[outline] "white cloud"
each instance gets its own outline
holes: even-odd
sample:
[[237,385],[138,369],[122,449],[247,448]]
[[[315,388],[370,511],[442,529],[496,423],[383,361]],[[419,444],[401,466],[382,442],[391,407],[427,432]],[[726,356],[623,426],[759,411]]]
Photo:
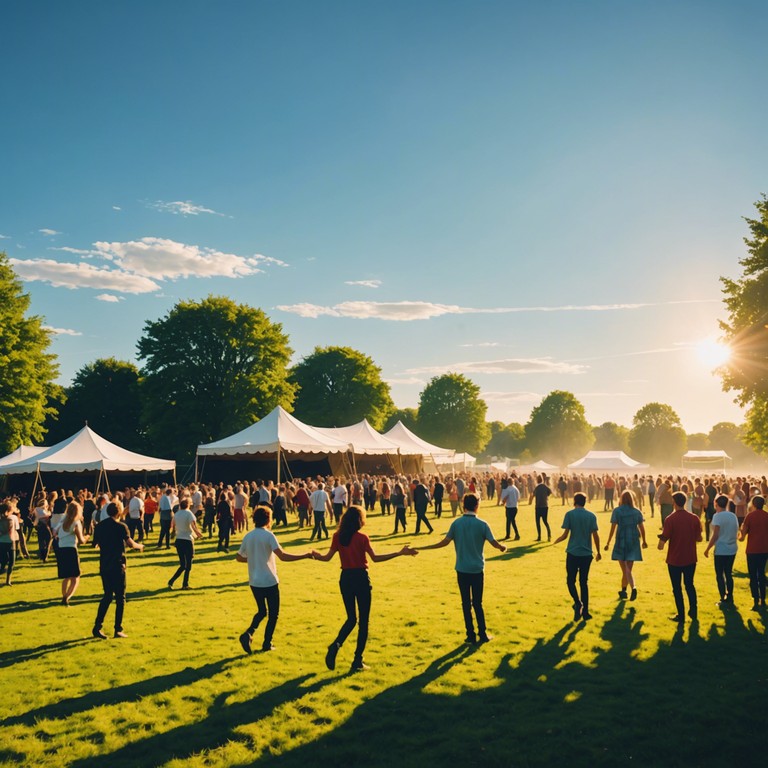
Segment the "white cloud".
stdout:
[[83,249],[79,249],[71,247],[63,246],[65,247],[49,247],[47,250],[64,252],[77,255],[81,255],[87,257],[92,257],[100,254],[98,251]]
[[40,281],[48,283],[55,287],[78,288],[92,288],[112,290],[124,293],[136,294],[153,292],[159,289],[157,283],[143,276],[109,268],[101,268],[85,263],[68,263],[45,259],[9,259],[17,274],[23,279],[29,281]]
[[40,233],[46,236],[54,236],[62,234],[62,233],[54,229],[47,228],[43,228],[38,230]]
[[417,374],[440,374],[448,372],[467,374],[547,374],[551,373],[562,374],[581,374],[586,371],[587,366],[564,362],[557,362],[548,357],[541,358],[514,358],[486,361],[470,361],[407,369],[406,373]]
[[81,332],[70,329],[64,328],[58,328],[50,326],[45,325],[43,328],[53,334],[56,335],[83,336]]
[[184,216],[196,216],[200,214],[208,214],[230,218],[227,215],[201,205],[196,204],[191,201],[175,201],[171,202],[159,201],[148,203],[148,206],[156,210]]
[[119,206],[113,205],[112,208],[115,211],[120,211],[123,209]]
[[127,272],[159,280],[193,276],[202,277],[223,277],[238,278],[262,272],[259,265],[270,264],[285,266],[284,262],[257,254],[249,257],[245,257],[162,238],[144,237],[139,240],[124,242],[94,242],[99,255]]
[[113,303],[117,303],[124,300],[124,297],[111,294],[98,294],[95,298],[100,301],[104,302]]
[[475,347],[482,348],[491,348],[505,346],[498,342],[480,342],[478,343],[468,343],[459,345],[460,347],[467,348],[471,348]]
[[372,288],[378,288],[382,285],[382,281],[377,279],[373,279],[370,280],[345,281],[345,285],[358,286]]
[[539,403],[542,398],[541,394],[530,392],[513,392],[487,391],[480,394],[481,398],[487,402],[499,403],[503,404],[506,403],[510,404],[515,403]]
[[3,234],[0,234],[0,239],[10,239],[10,236],[7,236]]
[[385,382],[391,385],[422,385],[426,384],[426,381],[419,377],[413,376],[411,377],[396,377],[384,379]]

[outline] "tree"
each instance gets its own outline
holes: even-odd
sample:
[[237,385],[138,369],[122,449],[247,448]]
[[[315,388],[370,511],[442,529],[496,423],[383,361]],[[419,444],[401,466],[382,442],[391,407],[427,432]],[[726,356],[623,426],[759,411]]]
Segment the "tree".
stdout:
[[140,452],[146,448],[141,426],[142,404],[139,383],[139,371],[134,364],[111,357],[97,360],[86,365],[77,372],[71,386],[65,389],[66,400],[58,406],[58,419],[49,421],[49,441],[55,443],[68,437],[83,427],[85,423],[105,438],[129,450]]
[[687,435],[687,450],[709,450],[709,438],[707,434],[703,433],[692,433]]
[[294,409],[294,416],[314,426],[335,427],[345,427],[367,419],[374,429],[381,429],[395,409],[390,393],[390,386],[381,379],[381,370],[368,355],[347,347],[328,346],[324,348],[316,347],[314,351],[294,366],[290,375],[291,381],[298,389]]
[[758,455],[768,453],[768,435],[754,424],[760,421],[761,414],[753,412],[759,408],[762,401],[758,399],[748,411],[746,423],[742,428],[731,422],[719,422],[712,427],[708,436],[710,448],[714,450],[724,450],[733,460],[735,467],[756,467],[765,468],[765,457]]
[[629,429],[613,422],[606,422],[592,429],[595,437],[594,450],[621,451],[627,453],[629,449],[628,445]]
[[668,405],[655,402],[646,405],[637,411],[633,419],[633,426],[629,438],[629,445],[632,458],[659,467],[679,466],[683,455],[686,451],[687,437],[676,412]]
[[4,455],[24,444],[41,442],[45,433],[44,421],[51,408],[48,399],[57,396],[59,388],[54,382],[58,372],[56,356],[48,351],[51,333],[43,327],[43,318],[35,315],[27,316],[31,298],[25,293],[5,254],[0,252],[0,372],[0,455]]
[[138,342],[138,357],[144,361],[141,386],[144,424],[155,454],[189,460],[198,444],[215,440],[239,430],[258,420],[279,405],[290,409],[294,394],[294,385],[288,381],[287,368],[291,351],[281,325],[270,321],[262,310],[237,303],[225,297],[210,296],[202,301],[181,301],[162,319],[145,323],[143,335]]
[[387,419],[382,431],[388,431],[397,424],[398,421],[401,421],[405,427],[415,432],[418,428],[418,411],[414,408],[405,408],[401,409],[395,409],[393,413]]
[[[515,422],[505,425],[500,422],[492,422],[490,426],[492,434],[490,439],[485,449],[485,453],[489,456],[508,457],[506,458],[517,457],[521,453],[525,446],[525,429],[523,425]],[[494,428],[498,423],[499,427]]]
[[525,429],[526,445],[533,455],[562,467],[580,457],[591,448],[594,442],[593,431],[586,419],[584,407],[571,392],[555,390],[548,395],[534,408]]
[[418,417],[419,434],[423,439],[446,448],[452,448],[460,452],[479,453],[488,442],[490,432],[485,420],[487,405],[480,397],[480,388],[469,379],[461,374],[448,373],[431,379],[420,395]]

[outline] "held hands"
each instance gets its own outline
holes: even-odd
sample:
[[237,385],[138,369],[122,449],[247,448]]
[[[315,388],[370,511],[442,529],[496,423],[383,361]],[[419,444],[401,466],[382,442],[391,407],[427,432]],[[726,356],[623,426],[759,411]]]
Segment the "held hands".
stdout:
[[419,554],[418,550],[409,546],[410,545],[406,545],[400,550],[399,554],[405,556],[415,556]]
[[320,552],[314,549],[307,553],[307,558],[315,560],[316,559],[320,556]]

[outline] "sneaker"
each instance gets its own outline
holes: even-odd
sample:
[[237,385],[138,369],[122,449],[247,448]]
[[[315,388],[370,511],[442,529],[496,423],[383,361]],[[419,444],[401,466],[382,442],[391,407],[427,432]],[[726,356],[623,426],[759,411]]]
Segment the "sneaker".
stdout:
[[581,618],[582,610],[582,603],[578,602],[579,603],[574,603],[572,607],[574,612],[574,616],[573,621],[577,621]]
[[627,592],[625,589],[621,589],[618,593],[619,599],[625,600],[628,596]]
[[187,584],[188,585],[183,585],[182,588],[184,590],[188,590],[192,588]]
[[638,593],[636,588],[632,588],[631,593],[629,599],[631,601],[633,601],[637,599],[637,595]]
[[340,647],[337,642],[333,642],[328,648],[325,658],[325,664],[329,670],[334,670],[336,663],[336,657]]
[[517,535],[514,537],[514,541],[516,541],[520,540],[521,537],[518,535]]
[[122,630],[116,630],[113,636],[114,638],[118,638],[125,639],[129,636]]
[[169,580],[167,583],[168,590],[169,589],[173,589],[173,580]]
[[261,648],[262,652],[267,652],[271,651],[276,650],[276,648],[271,642],[269,643],[264,643]]
[[94,627],[92,631],[93,638],[94,637],[102,640],[107,639],[107,638],[106,634],[100,628]]
[[583,611],[581,617],[583,621],[588,621],[592,619],[593,618],[591,614],[587,611]]
[[371,668],[361,660],[353,660],[350,668],[350,672],[353,673],[365,671]]
[[480,633],[478,639],[479,643],[485,643],[490,642],[493,638],[494,636],[487,633]]
[[239,636],[239,641],[245,653],[249,655],[252,654],[251,641],[251,636],[246,632]]
[[467,635],[465,639],[465,644],[473,645],[477,644],[477,637],[473,634],[469,635]]

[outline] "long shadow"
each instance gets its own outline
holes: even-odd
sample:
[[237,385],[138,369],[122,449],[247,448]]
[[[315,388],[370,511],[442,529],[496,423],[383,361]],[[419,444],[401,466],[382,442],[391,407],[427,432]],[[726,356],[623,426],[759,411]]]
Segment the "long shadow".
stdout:
[[79,638],[71,640],[65,640],[55,643],[41,645],[34,648],[21,649],[5,652],[0,654],[0,667],[7,667],[19,663],[39,658],[51,653],[56,653],[65,649],[91,642],[91,638]]
[[[167,691],[175,687],[189,685],[199,680],[206,679],[223,671],[237,657],[227,658],[195,668],[189,667],[179,671],[165,675],[160,675],[132,684],[90,692],[81,696],[56,702],[49,705],[37,708],[27,713],[5,719],[0,724],[7,725],[34,725],[40,720],[64,718],[80,712],[84,712],[96,707],[116,704],[122,702],[135,701],[144,697]],[[73,642],[65,645],[77,644]]]
[[504,561],[517,559],[541,547],[539,544],[516,544],[513,542],[508,545],[506,552],[497,554],[489,555],[485,560],[491,560]]
[[306,687],[301,687],[312,675],[300,676],[245,701],[227,705],[225,700],[237,691],[222,691],[212,703],[203,721],[183,725],[138,741],[132,742],[113,752],[75,761],[69,764],[70,768],[120,768],[124,766],[140,766],[144,768],[156,768],[173,759],[185,759],[202,751],[215,749],[229,742],[250,742],[249,737],[236,732],[240,726],[253,723],[268,716],[278,707],[287,702],[321,690],[325,686],[334,682],[333,678],[318,681]]

